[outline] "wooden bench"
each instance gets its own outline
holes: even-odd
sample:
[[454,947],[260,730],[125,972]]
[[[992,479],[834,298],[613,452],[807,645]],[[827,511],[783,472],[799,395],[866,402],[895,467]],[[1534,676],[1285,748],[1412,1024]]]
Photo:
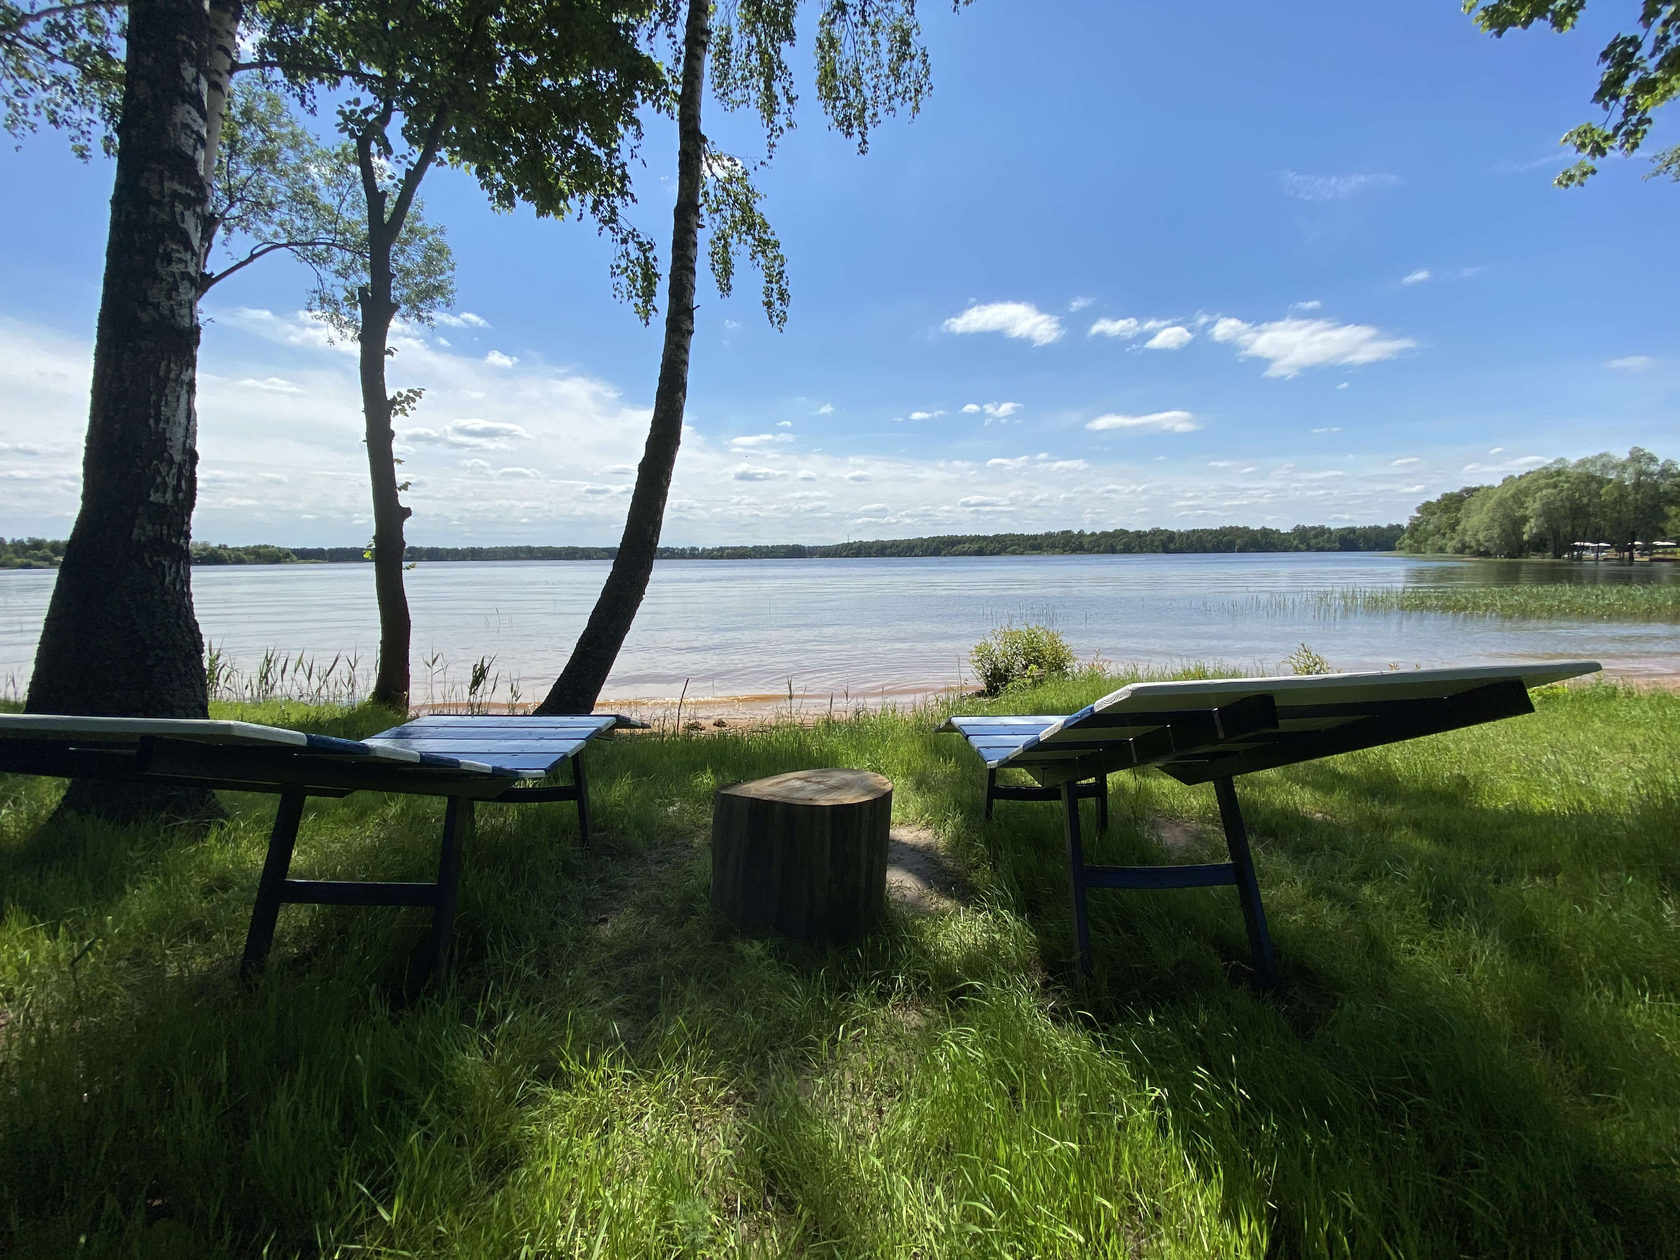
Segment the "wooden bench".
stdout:
[[[356,741],[236,721],[0,714],[0,772],[125,780],[277,794],[279,799],[241,964],[242,975],[254,975],[265,964],[282,904],[423,907],[433,911],[425,962],[433,973],[443,969],[456,906],[462,858],[477,802],[576,802],[582,841],[589,842],[589,814],[583,752],[589,741],[615,726],[644,725],[617,715],[550,717],[428,716]],[[446,799],[436,879],[424,882],[306,880],[290,878],[290,866],[304,803],[309,796],[338,797],[363,789]],[[541,782],[569,763],[571,783]]]
[[[1071,715],[956,716],[938,729],[962,733],[987,768],[986,818],[994,800],[1061,800],[1076,958],[1083,973],[1090,971],[1090,940],[1085,898],[1089,887],[1146,890],[1235,885],[1247,928],[1254,982],[1264,989],[1276,983],[1275,961],[1247,833],[1233,782],[1241,775],[1532,712],[1527,689],[1594,672],[1598,663],[1581,661],[1544,664],[1132,684]],[[1142,866],[1090,866],[1085,860],[1078,801],[1094,795],[1099,801],[1099,821],[1106,826],[1106,776],[1115,770],[1153,767],[1187,784],[1213,783],[1230,860],[1221,863]],[[996,774],[1011,767],[1025,771],[1039,783],[1037,788],[999,788]]]

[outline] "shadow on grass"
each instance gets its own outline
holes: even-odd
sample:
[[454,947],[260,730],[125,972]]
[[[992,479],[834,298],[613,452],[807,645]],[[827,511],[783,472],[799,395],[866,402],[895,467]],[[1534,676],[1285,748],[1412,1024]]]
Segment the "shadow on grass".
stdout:
[[[1244,790],[1284,976],[1279,994],[1262,1000],[1234,982],[1247,947],[1230,890],[1091,897],[1098,975],[1083,989],[1068,974],[1066,886],[1055,810],[1016,804],[980,824],[981,777],[957,742],[883,719],[735,738],[614,740],[591,765],[599,838],[582,853],[568,809],[485,806],[469,853],[451,982],[412,1006],[396,998],[421,918],[387,911],[285,910],[271,972],[252,990],[230,980],[269,814],[242,804],[219,849],[175,851],[160,837],[150,866],[184,863],[146,902],[144,863],[49,892],[48,858],[8,872],[0,986],[0,1252],[60,1255],[82,1234],[113,1254],[330,1254],[340,1247],[467,1254],[574,1253],[601,1239],[607,1254],[897,1253],[962,1254],[982,1237],[1025,1254],[1101,1254],[1202,1237],[1205,1254],[1230,1254],[1264,1236],[1273,1254],[1669,1254],[1680,1203],[1671,1142],[1677,1099],[1668,1024],[1624,996],[1630,984],[1671,1003],[1674,941],[1644,909],[1651,846],[1642,828],[1672,826],[1672,814],[1585,809],[1568,816],[1477,803],[1371,758],[1258,777]],[[937,826],[981,888],[978,908],[932,921],[896,915],[860,946],[828,949],[736,936],[708,910],[705,841],[712,792],[722,783],[827,763],[879,770],[895,780],[899,814]],[[429,873],[436,842],[436,806],[372,797],[312,813],[299,854],[308,874]],[[1159,861],[1143,826],[1155,812],[1212,816],[1211,795],[1116,776],[1113,830],[1093,844],[1092,861]],[[1582,864],[1534,862],[1541,855],[1606,835],[1630,874],[1601,913],[1574,895]],[[19,958],[20,947],[67,951],[92,921],[115,912],[114,936],[142,939],[71,964]],[[20,920],[51,901],[62,931],[28,936]]]

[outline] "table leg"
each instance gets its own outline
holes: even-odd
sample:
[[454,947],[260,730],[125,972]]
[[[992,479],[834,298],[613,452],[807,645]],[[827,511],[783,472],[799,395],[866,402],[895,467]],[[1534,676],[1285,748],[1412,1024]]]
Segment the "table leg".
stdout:
[[456,909],[463,847],[472,830],[474,803],[470,798],[450,797],[446,806],[437,882],[438,894],[428,946],[429,973],[435,978],[441,978],[447,957]]
[[1089,977],[1091,970],[1089,928],[1086,910],[1086,895],[1085,866],[1080,826],[1078,785],[1069,781],[1061,789],[1076,959],[1081,973]]
[[260,878],[240,970],[241,977],[249,979],[263,968],[271,946],[281,902],[282,889],[288,873],[306,794],[302,789],[289,789],[280,795],[265,862]]
[[1231,778],[1213,780],[1224,830],[1251,948],[1251,958],[1257,988],[1272,989],[1277,982],[1275,960],[1245,826]]
[[590,843],[590,816],[587,783],[584,765],[584,752],[580,749],[571,759],[574,784],[577,792],[577,804],[580,833],[580,847],[587,848]]

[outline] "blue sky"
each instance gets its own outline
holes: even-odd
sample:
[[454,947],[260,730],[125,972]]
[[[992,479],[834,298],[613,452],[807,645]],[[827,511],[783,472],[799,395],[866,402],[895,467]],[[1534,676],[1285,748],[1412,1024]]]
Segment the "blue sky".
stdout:
[[[884,124],[865,158],[825,129],[808,87],[793,131],[760,181],[789,257],[793,303],[785,332],[767,326],[749,275],[726,302],[703,279],[684,441],[664,537],[674,544],[841,539],[1016,530],[1402,520],[1420,499],[1547,461],[1638,444],[1680,456],[1680,323],[1672,242],[1680,185],[1643,181],[1645,158],[1610,162],[1584,190],[1553,190],[1561,133],[1591,115],[1596,53],[1635,6],[1597,0],[1576,32],[1485,37],[1450,0],[1426,5],[978,2],[956,16],[931,1],[924,14],[935,87],[919,119]],[[605,249],[588,225],[493,215],[469,179],[442,171],[427,179],[427,211],[450,231],[460,302],[431,329],[399,329],[391,384],[428,389],[417,414],[399,424],[416,544],[616,542],[651,403],[661,337],[611,298]],[[370,521],[353,357],[300,312],[305,278],[287,264],[264,262],[212,293],[201,355],[199,539],[360,544]],[[0,532],[63,536],[73,520],[111,172],[44,134],[1,154],[0,228],[15,244],[0,265]],[[668,241],[674,142],[667,126],[649,126],[634,219],[661,243]],[[712,110],[707,130],[725,149],[759,151],[750,122]],[[1676,143],[1676,119],[1661,116],[1649,148]]]

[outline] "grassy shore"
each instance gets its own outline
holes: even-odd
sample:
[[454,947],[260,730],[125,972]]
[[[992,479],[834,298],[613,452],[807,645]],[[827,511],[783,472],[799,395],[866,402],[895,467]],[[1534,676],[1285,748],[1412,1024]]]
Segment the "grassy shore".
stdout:
[[[424,926],[412,912],[287,908],[266,979],[248,990],[233,977],[273,806],[268,798],[228,797],[232,817],[203,841],[172,829],[48,824],[56,784],[0,778],[0,1253],[21,1256],[1359,1256],[1680,1254],[1680,697],[1604,686],[1540,694],[1535,716],[1245,779],[1245,796],[1283,974],[1278,993],[1260,998],[1236,981],[1247,946],[1230,890],[1092,895],[1097,976],[1082,988],[1071,975],[1060,834],[1052,807],[1006,804],[984,825],[979,763],[925,711],[704,735],[617,736],[594,756],[597,843],[582,853],[564,807],[485,807],[468,859],[454,971],[443,989],[404,997],[402,973]],[[944,913],[898,911],[862,946],[824,950],[735,936],[707,910],[710,794],[722,783],[812,765],[864,766],[895,780],[895,819],[929,829],[972,891]],[[296,865],[315,877],[426,878],[435,859],[436,805],[368,795],[310,805]],[[1213,795],[1147,774],[1114,778],[1114,823],[1092,861],[1162,861],[1156,819],[1214,830]],[[262,705],[219,714],[356,736],[388,724],[389,713]],[[1091,678],[996,703],[1000,711],[1066,711],[1107,688]]]

